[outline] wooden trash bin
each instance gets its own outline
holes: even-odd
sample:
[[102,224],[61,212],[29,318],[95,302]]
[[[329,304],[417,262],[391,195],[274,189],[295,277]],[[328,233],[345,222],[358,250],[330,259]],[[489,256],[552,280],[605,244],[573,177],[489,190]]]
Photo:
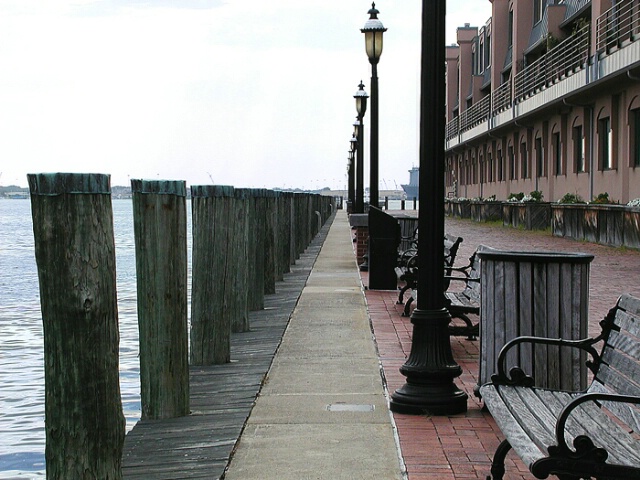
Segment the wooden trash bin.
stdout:
[[[518,336],[535,336],[571,339],[582,339],[588,335],[589,274],[592,255],[579,253],[521,252],[487,249],[480,252],[481,266],[480,350],[478,386],[490,381],[492,374],[496,371],[499,352],[506,342]],[[517,347],[507,360],[508,369],[517,365],[534,377],[536,386],[564,390],[581,390],[587,387],[587,376],[584,353],[577,349],[543,345],[532,346],[528,344]]]

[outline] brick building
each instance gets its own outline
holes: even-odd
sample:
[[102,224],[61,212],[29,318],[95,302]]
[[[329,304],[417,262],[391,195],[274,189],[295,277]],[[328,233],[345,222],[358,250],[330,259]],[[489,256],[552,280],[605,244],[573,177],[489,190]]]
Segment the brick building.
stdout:
[[457,45],[447,47],[446,189],[450,196],[471,198],[495,195],[497,199],[506,199],[510,193],[541,191],[546,201],[556,201],[567,193],[576,193],[587,201],[606,191],[610,199],[624,203],[640,196],[640,0],[487,0],[492,2],[492,17],[480,28],[466,25],[457,30]]

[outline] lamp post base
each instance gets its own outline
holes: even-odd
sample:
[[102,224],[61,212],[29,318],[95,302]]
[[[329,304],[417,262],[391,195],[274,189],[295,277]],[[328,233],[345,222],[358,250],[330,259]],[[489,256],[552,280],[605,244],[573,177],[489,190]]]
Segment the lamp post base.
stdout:
[[415,308],[410,320],[414,324],[411,353],[405,364],[399,370],[406,378],[406,383],[391,395],[390,408],[393,412],[405,414],[420,414],[447,415],[466,412],[468,395],[456,386],[452,379],[461,375],[462,370],[454,361],[451,350],[448,326],[451,319],[449,312],[445,309],[439,310],[422,310]]

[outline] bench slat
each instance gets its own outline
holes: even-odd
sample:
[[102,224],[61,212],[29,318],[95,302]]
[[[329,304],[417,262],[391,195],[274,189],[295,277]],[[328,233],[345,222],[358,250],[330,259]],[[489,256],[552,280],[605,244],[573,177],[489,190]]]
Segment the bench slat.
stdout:
[[635,361],[617,350],[609,349],[603,357],[603,363],[600,367],[596,378],[603,384],[611,386],[615,392],[628,395],[640,396],[640,385],[637,384],[640,380],[640,365]]
[[614,330],[609,335],[605,349],[605,354],[608,348],[612,348],[623,352],[635,359],[640,358],[640,345],[639,341],[640,339],[631,337],[627,332],[623,331],[617,332]]
[[479,389],[483,399],[487,405],[491,405],[491,409],[492,415],[501,430],[509,440],[512,447],[528,468],[537,460],[546,456],[544,451],[540,450],[536,445],[529,432],[522,428],[521,424],[513,420],[511,408],[506,404],[497,389],[492,385],[485,385]]
[[[638,317],[640,316],[640,299],[627,294],[621,296],[618,302],[618,306],[623,310],[627,312],[631,315]],[[640,336],[640,332],[636,331],[633,335]]]
[[[573,439],[580,435],[588,435],[599,446],[607,448],[610,454],[610,463],[627,464],[625,460],[631,452],[625,450],[628,435],[617,425],[593,402],[587,402],[577,407],[567,421],[565,439],[568,445],[572,445]],[[552,422],[553,426],[563,407],[574,397],[578,395],[565,392],[558,392],[538,390],[536,391],[544,397],[542,401],[550,407],[556,414]]]
[[[562,408],[574,397],[579,394],[534,388],[501,386],[497,388],[486,384],[481,389],[482,396],[499,426],[520,458],[529,466],[539,459],[548,455],[547,447],[556,444],[555,425]],[[568,445],[572,445],[573,439],[579,435],[587,435],[593,440],[596,446],[606,448],[609,453],[609,463],[624,465],[640,465],[640,442],[632,437],[593,402],[587,402],[577,407],[566,423],[566,440]]]

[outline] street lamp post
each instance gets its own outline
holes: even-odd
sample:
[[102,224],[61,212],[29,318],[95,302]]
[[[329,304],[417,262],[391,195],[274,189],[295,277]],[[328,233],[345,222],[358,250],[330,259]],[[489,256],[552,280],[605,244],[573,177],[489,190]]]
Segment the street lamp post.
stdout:
[[352,212],[355,204],[355,159],[357,143],[357,139],[354,132],[350,141],[349,157],[348,170],[348,196],[351,210]]
[[468,396],[455,385],[453,379],[461,375],[462,371],[453,358],[448,328],[451,317],[447,309],[443,291],[444,251],[443,247],[444,227],[444,151],[445,129],[445,22],[446,0],[422,0],[422,32],[420,126],[420,167],[419,190],[420,206],[418,226],[420,233],[418,245],[418,286],[417,305],[411,316],[413,331],[410,356],[399,371],[406,377],[406,383],[392,394],[390,405],[391,410],[398,413],[448,415],[466,411]]
[[365,44],[367,56],[372,67],[371,88],[371,108],[370,169],[370,205],[379,206],[379,170],[378,165],[379,161],[378,148],[379,141],[378,130],[378,84],[377,67],[383,48],[383,33],[387,30],[377,16],[379,12],[375,7],[375,3],[372,3],[372,7],[368,12],[370,16],[361,31],[365,36]]
[[354,95],[356,102],[357,119],[354,125],[354,134],[357,139],[356,170],[356,203],[354,213],[364,213],[364,154],[363,150],[364,128],[363,119],[366,112],[368,95],[364,89],[364,85],[361,80],[358,91]]

